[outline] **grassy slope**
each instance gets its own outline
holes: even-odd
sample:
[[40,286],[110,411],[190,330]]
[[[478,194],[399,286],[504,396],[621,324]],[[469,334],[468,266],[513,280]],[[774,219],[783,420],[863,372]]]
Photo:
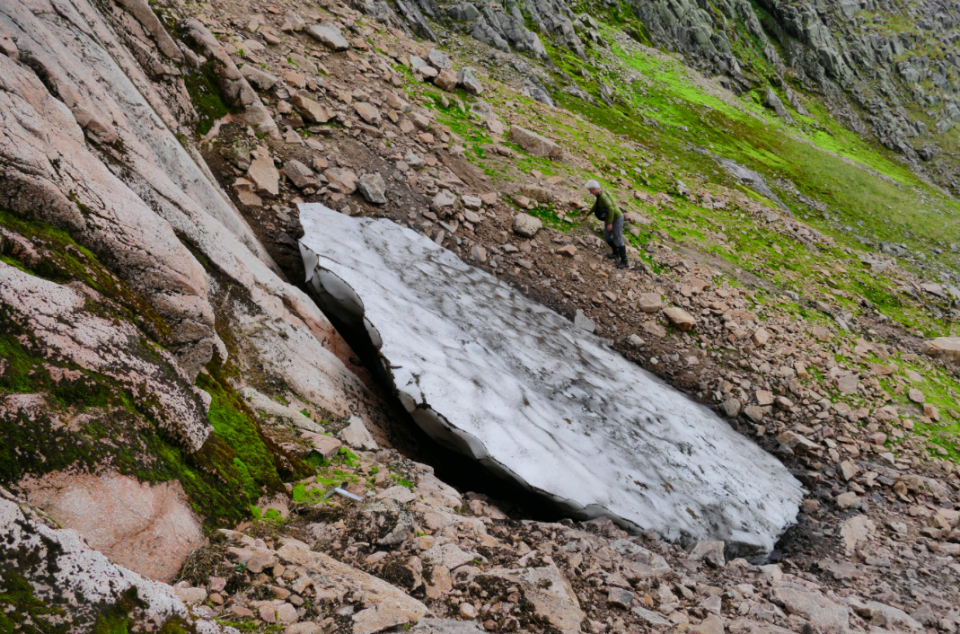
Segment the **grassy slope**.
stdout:
[[[673,203],[659,207],[634,203],[636,210],[653,220],[652,229],[667,233],[672,240],[721,257],[730,263],[729,271],[742,270],[801,296],[801,303],[759,289],[754,309],[767,315],[790,314],[808,329],[831,320],[806,300],[819,300],[853,316],[865,311],[865,304],[913,333],[935,336],[957,334],[956,325],[945,316],[948,303],[915,291],[916,272],[929,281],[938,281],[937,270],[956,271],[957,257],[948,247],[960,239],[957,220],[960,204],[912,172],[891,153],[864,140],[832,118],[814,99],[803,99],[810,116],[801,116],[787,104],[793,123],[785,123],[761,105],[766,88],[737,97],[686,68],[681,61],[623,36],[622,14],[601,25],[611,48],[594,51],[586,61],[548,45],[552,59],[584,89],[599,98],[598,80],[616,88],[617,102],[611,107],[592,104],[562,93],[553,94],[562,110],[549,109],[493,83],[483,97],[501,113],[560,141],[570,153],[590,159],[592,170],[520,154],[508,170],[480,148],[494,139],[468,116],[471,98],[461,92],[466,113],[456,104],[444,108],[431,98],[438,119],[463,138],[467,157],[495,178],[522,180],[535,169],[545,177],[562,175],[571,183],[596,176],[624,200],[631,200],[631,192],[671,192]],[[842,332],[824,345],[836,351],[849,367],[868,375],[872,363],[889,364],[897,370],[894,377],[879,380],[892,402],[916,411],[905,395],[909,387],[919,387],[944,415],[944,422],[905,419],[902,433],[891,434],[890,447],[913,438],[910,427],[924,436],[931,454],[960,460],[956,438],[960,425],[948,420],[945,412],[956,409],[960,383],[947,370],[906,354],[882,359],[871,353],[861,357],[852,353],[858,335]],[[758,171],[789,208],[787,212],[829,238],[812,249],[765,221],[755,206],[733,204],[721,209],[710,209],[676,194],[678,179],[728,198],[731,193],[773,211],[777,206],[739,184],[702,150]],[[905,243],[917,257],[875,274],[859,258],[874,257],[879,242]],[[803,382],[834,401],[846,400],[852,407],[860,406],[818,376]],[[555,229],[566,229],[552,205],[533,211]],[[433,97],[435,90],[409,81],[407,91]],[[650,231],[627,237],[640,249],[651,239]],[[796,194],[826,205],[825,213],[805,205]],[[912,368],[924,376],[922,383],[911,383],[905,373]]]

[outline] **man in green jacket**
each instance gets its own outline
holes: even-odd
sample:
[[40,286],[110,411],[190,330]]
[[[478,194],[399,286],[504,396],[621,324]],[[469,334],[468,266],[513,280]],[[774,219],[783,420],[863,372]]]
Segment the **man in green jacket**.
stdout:
[[624,269],[628,267],[628,263],[623,235],[624,217],[616,202],[610,194],[601,190],[598,180],[591,179],[585,184],[588,191],[596,197],[596,201],[591,210],[592,214],[604,222],[604,239],[613,251],[606,256],[611,259],[621,258],[617,268]]

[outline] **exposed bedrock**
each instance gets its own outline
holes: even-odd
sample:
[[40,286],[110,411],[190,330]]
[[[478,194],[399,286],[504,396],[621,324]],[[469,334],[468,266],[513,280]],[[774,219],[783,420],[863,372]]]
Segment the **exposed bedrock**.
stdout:
[[353,219],[316,203],[299,206],[305,234],[300,243],[308,278],[329,311],[367,330],[401,400],[419,426],[438,441],[481,462],[487,468],[549,498],[567,512],[580,517],[606,516],[632,529],[652,529],[667,539],[685,541],[724,539],[731,553],[759,557],[770,551],[782,531],[794,521],[802,495],[801,486],[780,463],[706,409],[629,362],[555,312],[529,300],[493,276],[468,265],[423,236],[385,220]]
[[[39,503],[56,520],[143,575],[169,580],[201,536],[200,522],[238,521],[260,494],[283,492],[282,479],[300,473],[281,448],[262,439],[255,414],[244,407],[235,390],[250,383],[282,385],[290,397],[332,417],[376,417],[372,395],[334,353],[338,338],[332,326],[307,295],[287,282],[197,153],[176,136],[193,134],[197,118],[180,73],[186,57],[196,55],[166,34],[148,4],[140,0],[92,2],[85,0],[0,2],[0,254],[0,445],[0,484]],[[225,80],[234,80],[240,106],[266,111],[244,80],[225,70]],[[229,430],[213,431],[213,419],[231,421]],[[156,552],[164,552],[163,566],[151,561]],[[123,505],[96,502],[124,498]],[[194,28],[194,45],[205,32]],[[216,40],[205,54],[216,55]]]

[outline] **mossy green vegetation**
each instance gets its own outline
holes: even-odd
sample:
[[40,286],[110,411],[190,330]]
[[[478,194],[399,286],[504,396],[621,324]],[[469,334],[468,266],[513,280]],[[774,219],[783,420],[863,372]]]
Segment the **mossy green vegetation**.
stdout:
[[[254,415],[226,379],[227,370],[212,361],[197,383],[213,397],[208,417],[214,430],[198,453],[189,454],[160,426],[152,400],[115,378],[57,358],[46,358],[46,351],[33,345],[33,334],[25,330],[6,309],[0,308],[0,396],[25,395],[24,407],[10,409],[0,423],[0,483],[10,487],[28,475],[38,477],[54,471],[69,469],[94,472],[107,462],[119,472],[151,483],[179,480],[197,513],[213,526],[241,520],[261,495],[284,492],[283,479],[303,478],[315,471],[287,453],[263,434]],[[170,329],[149,303],[101,264],[97,257],[62,231],[0,211],[0,226],[8,232],[0,252],[4,261],[26,272],[60,284],[81,283],[97,291],[107,301],[89,302],[86,308],[108,321],[132,323],[143,333],[130,351],[156,367],[166,368],[165,377],[188,393],[193,388],[183,382],[159,352]]]
[[215,60],[209,60],[199,69],[193,69],[183,74],[184,81],[198,116],[197,133],[202,136],[206,134],[213,126],[215,122],[228,114],[238,112],[238,110],[229,106],[219,86],[219,82],[214,68]]
[[34,590],[21,573],[13,569],[0,572],[0,634],[63,634],[72,628],[67,618],[63,606],[50,605],[36,597]]

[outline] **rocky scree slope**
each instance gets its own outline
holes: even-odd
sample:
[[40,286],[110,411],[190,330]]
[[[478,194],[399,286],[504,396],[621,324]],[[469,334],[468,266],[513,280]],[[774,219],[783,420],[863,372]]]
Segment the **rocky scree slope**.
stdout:
[[[623,631],[683,626],[703,631],[903,628],[957,630],[957,559],[956,384],[949,342],[930,342],[938,358],[920,358],[922,334],[950,334],[950,278],[931,279],[918,254],[883,254],[817,218],[794,216],[754,191],[766,177],[789,208],[820,203],[767,173],[729,177],[685,160],[680,123],[629,128],[601,117],[586,91],[571,111],[546,106],[552,72],[540,55],[522,59],[448,32],[455,59],[342,6],[192,6],[160,9],[134,3],[8,3],[0,7],[4,272],[2,395],[3,483],[22,496],[3,513],[4,543],[69,540],[99,589],[122,577],[109,594],[84,593],[90,607],[69,612],[79,629],[155,625],[202,631],[211,616],[251,629],[373,631],[419,621],[422,632],[458,628]],[[393,452],[376,453],[364,426],[383,410],[338,355],[354,367],[349,350],[306,296],[282,281],[278,268],[299,279],[297,202],[305,199],[405,223],[609,339],[617,349],[716,407],[795,470],[810,489],[797,529],[781,542],[785,564],[762,570],[723,558],[718,544],[697,544],[690,552],[605,525],[517,523],[475,494],[463,499]],[[57,572],[69,567],[17,550],[3,560],[3,612],[12,629],[60,621]],[[647,268],[618,273],[602,258],[594,227],[574,225],[583,177],[596,172],[629,209],[632,252]],[[260,520],[228,547],[215,536],[181,568],[182,556],[204,542],[201,522],[235,524],[252,505]],[[160,580],[182,574],[177,602],[164,590],[139,589],[127,570],[104,564],[88,546]],[[345,482],[352,494],[385,500],[386,513],[316,493]],[[905,190],[858,166],[852,173],[895,199]],[[692,72],[684,78],[728,105],[732,97]],[[936,198],[936,191],[911,182],[908,193]],[[69,530],[52,535],[39,526],[56,520]],[[668,68],[671,59],[643,47],[641,52]],[[595,83],[598,103],[618,96]],[[31,501],[53,520],[35,519]],[[86,348],[103,341],[107,357]],[[227,199],[212,179],[229,186]]]
[[[679,126],[628,126],[565,102],[574,112],[538,103],[521,75],[504,69],[507,61],[525,64],[459,37],[450,43],[457,59],[337,4],[317,10],[289,5],[259,14],[239,5],[205,16],[243,73],[269,72],[260,93],[283,130],[284,143],[260,147],[252,134],[226,125],[201,148],[212,164],[222,158],[220,176],[279,260],[301,231],[296,203],[316,200],[347,214],[386,217],[419,231],[605,337],[621,352],[715,406],[743,430],[780,455],[812,490],[796,530],[780,543],[789,560],[814,579],[831,580],[830,563],[853,564],[862,591],[887,606],[895,595],[914,597],[901,608],[945,610],[927,624],[950,629],[950,599],[936,588],[955,574],[954,526],[935,517],[956,511],[955,418],[956,383],[947,341],[922,342],[924,332],[950,334],[950,282],[934,282],[918,258],[890,256],[832,226],[790,212],[806,196],[787,184],[780,205],[756,192],[765,188],[764,176],[735,165],[731,180],[705,151],[698,166],[687,163],[674,143]],[[595,227],[573,222],[584,205],[579,183],[597,172],[630,212],[628,236],[643,265],[621,273],[604,261]],[[903,192],[878,173],[839,154],[819,153],[880,191]],[[252,162],[268,151],[277,159],[277,195],[260,181]],[[723,107],[737,102],[698,74],[683,76]],[[342,40],[311,35],[313,23],[339,29]],[[457,76],[467,67],[482,81],[470,87]],[[771,120],[750,110],[744,116],[782,132]],[[668,68],[670,59],[644,48],[642,52]],[[941,581],[920,584],[921,568]],[[940,357],[919,357],[923,348]]]

